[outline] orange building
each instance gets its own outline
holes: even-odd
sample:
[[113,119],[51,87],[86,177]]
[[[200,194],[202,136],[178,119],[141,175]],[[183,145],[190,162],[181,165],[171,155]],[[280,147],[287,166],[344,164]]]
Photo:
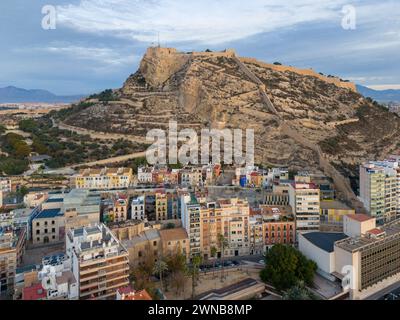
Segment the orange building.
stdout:
[[295,220],[293,215],[289,206],[260,206],[261,210],[263,230],[263,241],[266,248],[273,246],[275,244],[295,244]]

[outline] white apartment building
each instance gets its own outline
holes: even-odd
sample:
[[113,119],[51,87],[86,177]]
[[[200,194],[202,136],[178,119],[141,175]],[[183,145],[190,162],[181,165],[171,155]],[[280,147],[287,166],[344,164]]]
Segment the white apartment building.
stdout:
[[201,186],[204,184],[203,179],[202,169],[200,168],[186,168],[179,171],[180,179],[180,181],[181,185],[186,186]]
[[320,223],[320,191],[317,186],[311,183],[293,183],[289,185],[289,202],[295,216],[296,220],[296,227],[297,233],[300,233],[314,231],[318,231]]
[[43,266],[42,270],[38,274],[38,279],[41,283],[42,287],[47,293],[47,300],[77,300],[79,296],[78,284],[71,270],[71,262],[65,254],[55,255],[56,256],[45,257],[42,264]]
[[90,226],[69,230],[66,239],[66,253],[69,259],[71,259],[72,272],[79,285],[79,298],[84,300],[89,299],[101,300],[102,299],[115,299],[117,289],[129,285],[129,267],[128,252],[122,245],[112,232],[103,223]]
[[189,239],[189,256],[192,257],[201,253],[201,241],[200,218],[200,205],[197,200],[193,194],[185,194],[181,196],[181,214],[182,226],[186,231],[188,235]]
[[381,161],[373,161],[360,165],[360,198],[369,214],[377,219],[378,224],[391,221],[400,215],[400,173],[399,162],[394,159],[392,159]]
[[153,182],[153,168],[151,167],[139,167],[138,170],[138,175],[137,177],[138,183],[143,184],[149,184]]
[[144,220],[145,218],[145,196],[141,196],[134,198],[131,203],[131,219],[136,220]]

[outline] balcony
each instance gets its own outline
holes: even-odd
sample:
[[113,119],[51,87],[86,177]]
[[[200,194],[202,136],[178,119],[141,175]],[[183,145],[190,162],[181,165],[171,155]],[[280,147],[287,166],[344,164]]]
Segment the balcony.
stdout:
[[[101,299],[107,296],[111,296],[116,294],[116,289],[126,286],[130,283],[127,279],[123,281],[116,281],[107,285],[105,285],[97,286],[97,288],[93,290],[87,291],[82,291],[80,292],[80,296],[82,299],[86,299],[90,298],[91,295],[95,295],[95,299]],[[103,291],[108,291],[108,293],[104,294],[101,292],[105,292]]]
[[129,265],[127,264],[126,266],[116,267],[111,268],[106,270],[105,269],[101,270],[100,270],[92,275],[86,276],[84,276],[81,274],[80,282],[88,281],[100,278],[106,276],[110,277],[109,276],[117,273],[120,272],[128,271],[129,269]]
[[94,280],[87,283],[81,283],[80,285],[80,289],[83,290],[98,287],[99,289],[108,287],[107,284],[111,282],[114,282],[118,280],[128,278],[129,274],[130,273],[126,272],[121,273],[121,269],[118,275],[111,278],[108,274],[107,277],[102,277]]
[[110,267],[128,263],[128,260],[126,259],[122,260],[121,260],[114,262],[109,262],[105,263],[100,266],[95,266],[91,268],[85,269],[81,269],[80,272],[81,277],[87,274],[88,274],[104,269],[106,269]]

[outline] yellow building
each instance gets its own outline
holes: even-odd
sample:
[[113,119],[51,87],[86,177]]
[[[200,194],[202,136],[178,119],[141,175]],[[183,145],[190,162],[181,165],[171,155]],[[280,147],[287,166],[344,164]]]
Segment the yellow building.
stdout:
[[115,189],[128,188],[133,181],[133,172],[131,168],[108,168],[106,167],[102,169],[92,169],[90,168],[81,170],[74,178],[75,182],[74,184],[76,189]]
[[168,198],[166,194],[164,193],[156,193],[155,203],[155,207],[156,221],[164,221],[168,219],[168,212],[167,214],[168,206]]
[[343,227],[343,216],[350,214],[355,214],[355,210],[350,208],[345,204],[339,201],[335,200],[329,200],[325,201],[320,201],[320,227],[321,231],[341,231]]

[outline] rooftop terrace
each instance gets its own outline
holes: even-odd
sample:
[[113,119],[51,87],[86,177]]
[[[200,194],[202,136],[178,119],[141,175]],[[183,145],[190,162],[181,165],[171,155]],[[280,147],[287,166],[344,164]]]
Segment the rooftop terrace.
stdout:
[[400,218],[379,228],[374,228],[372,234],[378,234],[379,229],[381,232],[379,233],[384,235],[380,237],[372,237],[367,235],[355,238],[348,238],[338,242],[335,245],[347,251],[352,252],[363,250],[368,248],[371,246],[379,244],[384,242],[389,241],[395,238],[400,238]]

